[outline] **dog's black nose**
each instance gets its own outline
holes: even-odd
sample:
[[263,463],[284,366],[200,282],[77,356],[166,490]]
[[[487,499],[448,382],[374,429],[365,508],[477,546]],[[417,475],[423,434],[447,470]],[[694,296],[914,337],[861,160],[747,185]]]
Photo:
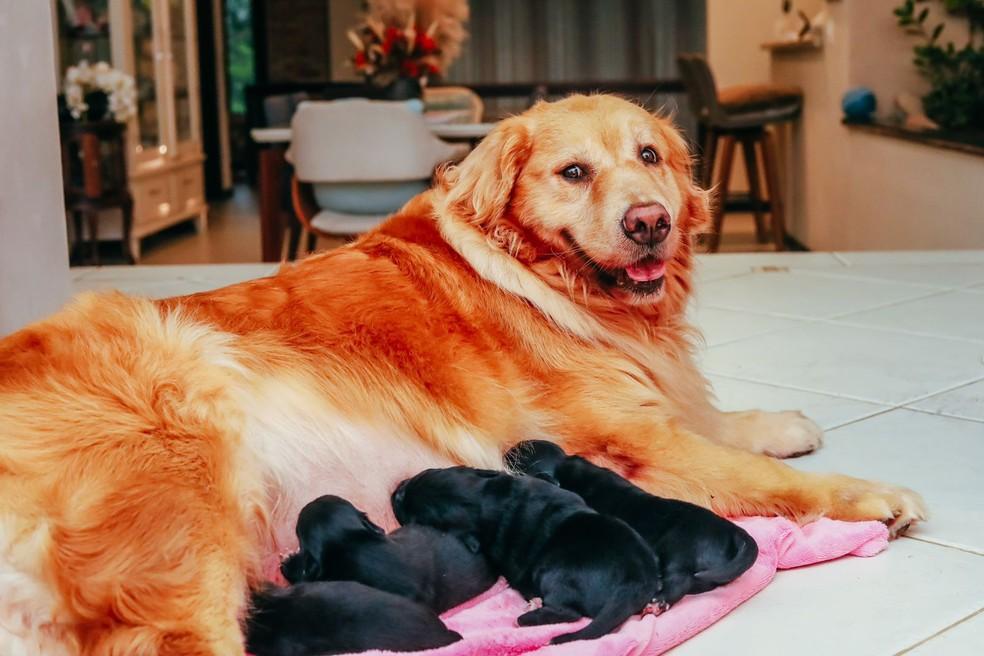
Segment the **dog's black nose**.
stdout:
[[627,211],[622,220],[622,228],[625,235],[634,242],[641,245],[653,246],[663,242],[669,234],[671,225],[671,219],[669,213],[661,203],[656,202],[651,204],[634,206]]

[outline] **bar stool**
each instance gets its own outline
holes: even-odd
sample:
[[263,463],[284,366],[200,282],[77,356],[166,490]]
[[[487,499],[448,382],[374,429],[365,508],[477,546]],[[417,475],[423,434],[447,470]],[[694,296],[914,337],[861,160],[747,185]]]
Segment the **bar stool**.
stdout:
[[[700,183],[708,188],[714,180],[718,189],[713,215],[713,231],[709,238],[708,251],[718,251],[725,212],[752,210],[755,220],[757,240],[761,243],[768,241],[763,212],[771,214],[771,231],[776,250],[785,250],[784,213],[775,137],[767,127],[796,120],[802,109],[802,92],[798,87],[766,84],[731,87],[718,91],[711,71],[704,57],[698,54],[680,54],[678,61],[691,103],[698,118],[700,144],[702,155],[699,169]],[[747,202],[728,193],[736,143],[741,145],[748,177],[749,193]],[[768,199],[761,197],[756,145],[761,149]],[[719,179],[713,180],[718,147],[722,152]]]

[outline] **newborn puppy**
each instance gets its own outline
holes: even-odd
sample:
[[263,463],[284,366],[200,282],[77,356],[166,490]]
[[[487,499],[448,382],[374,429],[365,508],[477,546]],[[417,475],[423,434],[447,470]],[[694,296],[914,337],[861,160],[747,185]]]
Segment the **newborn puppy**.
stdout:
[[337,496],[327,495],[314,500],[301,510],[296,529],[301,550],[282,564],[281,571],[289,582],[328,580],[351,580],[414,600],[439,613],[446,611],[489,589],[498,578],[478,549],[472,550],[454,536],[426,526],[405,526],[388,535],[348,501]]
[[542,597],[542,607],[521,615],[516,622],[522,626],[569,622],[585,615],[594,619],[585,628],[553,638],[552,644],[602,637],[660,596],[659,563],[646,543],[623,521],[598,514],[586,506],[578,496],[539,479],[464,467],[427,470],[400,484],[391,498],[396,516],[403,524],[420,523],[457,534],[474,548],[481,548],[497,570],[526,598]]
[[256,656],[316,656],[357,652],[372,649],[399,651],[412,651],[442,647],[460,640],[461,635],[447,629],[435,613],[423,606],[402,597],[354,582],[316,582],[304,583],[287,588],[267,587],[254,593],[251,612],[246,623],[246,651]]
[[758,550],[755,540],[740,527],[704,508],[683,501],[666,499],[651,495],[610,470],[593,464],[581,457],[569,456],[558,446],[550,442],[537,440],[519,443],[506,454],[505,459],[515,470],[557,482],[563,489],[576,493],[592,508],[601,513],[622,519],[646,540],[659,559],[661,567],[664,599],[672,605],[685,595],[705,592],[732,581],[746,571],[756,561]]

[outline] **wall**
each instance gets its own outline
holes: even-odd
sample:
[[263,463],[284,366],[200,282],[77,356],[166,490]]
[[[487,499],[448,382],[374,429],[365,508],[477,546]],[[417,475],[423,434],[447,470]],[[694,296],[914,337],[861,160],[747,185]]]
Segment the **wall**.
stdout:
[[0,88],[7,90],[0,105],[0,265],[0,335],[6,334],[57,309],[69,295],[66,224],[62,195],[55,88],[55,71],[51,5],[47,2],[25,2],[21,0],[0,0],[0,59],[4,62],[0,75]]
[[984,248],[984,196],[980,181],[984,179],[984,158],[855,131],[841,124],[840,98],[847,89],[863,84],[874,87],[884,109],[896,93],[922,83],[909,64],[911,44],[895,25],[891,12],[896,0],[846,0],[828,3],[831,21],[822,50],[772,55],[771,76],[775,82],[797,84],[804,88],[805,109],[785,153],[791,158],[786,170],[792,172],[787,221],[789,233],[812,250],[874,250],[881,249]]
[[349,62],[354,52],[354,47],[345,34],[360,21],[362,10],[362,0],[325,0],[328,4],[328,25],[330,36],[331,80],[344,81],[359,80],[359,76]]

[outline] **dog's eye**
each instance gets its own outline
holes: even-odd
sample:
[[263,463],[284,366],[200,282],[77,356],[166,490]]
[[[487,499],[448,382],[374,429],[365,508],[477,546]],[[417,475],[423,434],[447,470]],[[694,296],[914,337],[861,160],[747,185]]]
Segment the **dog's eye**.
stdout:
[[653,148],[648,146],[643,148],[640,152],[640,156],[642,160],[648,163],[659,163],[659,156]]
[[567,179],[572,180],[577,180],[585,178],[587,175],[587,171],[584,166],[577,164],[573,164],[561,170],[561,175]]

